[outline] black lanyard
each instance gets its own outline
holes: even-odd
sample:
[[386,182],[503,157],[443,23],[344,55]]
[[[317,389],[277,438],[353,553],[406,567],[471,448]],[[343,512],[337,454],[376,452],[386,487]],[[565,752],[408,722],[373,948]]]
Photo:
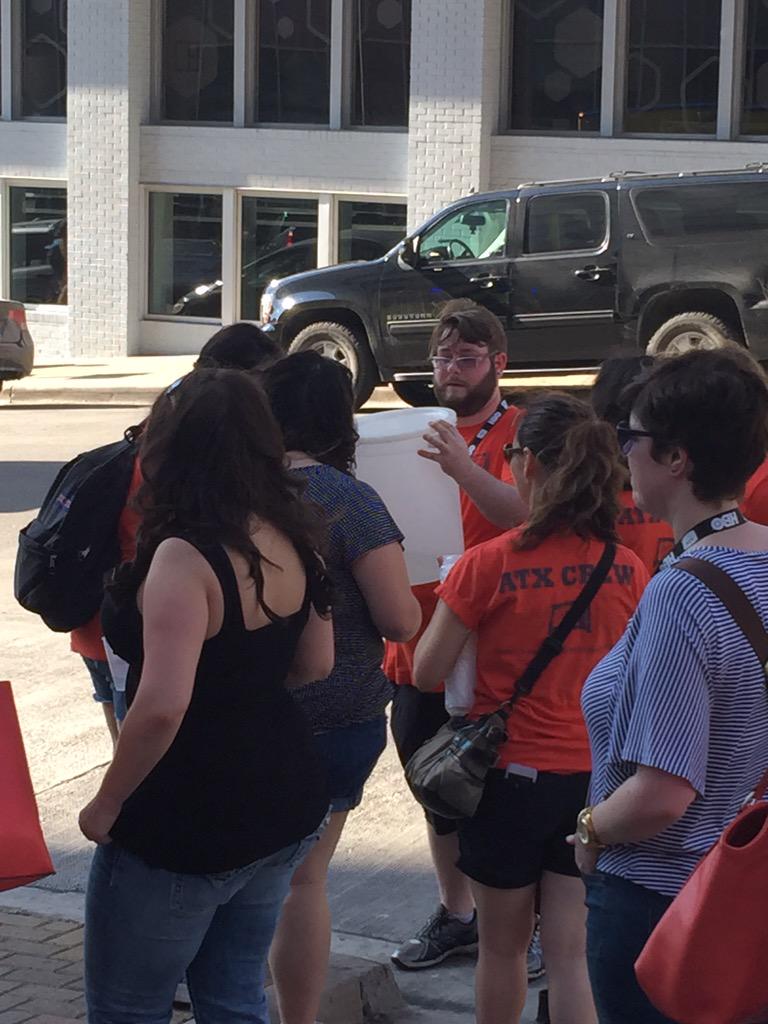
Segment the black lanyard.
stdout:
[[671,565],[677,558],[699,541],[710,535],[742,525],[748,521],[737,507],[704,520],[697,524],[685,533],[659,565],[659,569],[664,569]]
[[468,446],[469,456],[473,455],[478,446],[488,434],[492,428],[509,408],[509,403],[506,399],[502,398],[497,408],[479,430]]

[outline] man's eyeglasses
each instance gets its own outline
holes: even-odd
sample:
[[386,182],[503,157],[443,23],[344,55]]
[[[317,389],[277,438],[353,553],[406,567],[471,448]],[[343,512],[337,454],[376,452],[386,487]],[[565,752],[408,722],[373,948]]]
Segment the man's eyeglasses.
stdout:
[[513,458],[517,456],[523,456],[525,451],[523,447],[514,446],[512,443],[508,443],[503,446],[503,454],[505,459],[509,462]]
[[490,353],[485,353],[481,355],[465,355],[453,357],[439,356],[434,356],[429,359],[435,372],[447,372],[452,365],[459,371],[473,371],[483,359],[490,359]]
[[628,455],[637,439],[643,437],[654,438],[653,434],[647,431],[631,428],[626,421],[618,424],[616,428],[619,447],[623,455]]

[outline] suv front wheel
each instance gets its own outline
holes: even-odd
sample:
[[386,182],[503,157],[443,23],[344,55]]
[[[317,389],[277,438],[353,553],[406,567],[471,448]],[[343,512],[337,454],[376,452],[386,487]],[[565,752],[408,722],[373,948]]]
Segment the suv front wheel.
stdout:
[[346,366],[352,376],[355,395],[355,407],[359,408],[367,401],[375,387],[379,382],[379,373],[365,339],[358,336],[354,330],[340,323],[327,321],[308,324],[298,333],[289,346],[289,353],[309,350],[313,350]]
[[647,351],[648,355],[678,355],[695,349],[718,349],[734,343],[741,344],[740,339],[736,331],[724,321],[711,314],[700,312],[685,312],[672,317],[658,328],[648,342]]

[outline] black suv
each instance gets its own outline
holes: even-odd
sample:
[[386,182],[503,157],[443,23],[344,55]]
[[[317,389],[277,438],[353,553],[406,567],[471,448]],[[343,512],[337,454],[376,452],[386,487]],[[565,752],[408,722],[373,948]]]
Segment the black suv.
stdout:
[[684,350],[693,347],[716,347],[732,340],[747,345],[758,359],[768,359],[768,164],[739,170],[668,174],[616,173],[597,179],[522,184],[513,189],[469,196],[435,215],[381,259],[309,271],[271,283],[262,297],[261,320],[287,350],[313,348],[348,364],[355,378],[358,403],[362,405],[378,382],[392,382],[400,396],[416,405],[429,396],[428,340],[442,304],[453,298],[471,298],[496,312],[507,329],[510,371],[593,368],[610,355]]

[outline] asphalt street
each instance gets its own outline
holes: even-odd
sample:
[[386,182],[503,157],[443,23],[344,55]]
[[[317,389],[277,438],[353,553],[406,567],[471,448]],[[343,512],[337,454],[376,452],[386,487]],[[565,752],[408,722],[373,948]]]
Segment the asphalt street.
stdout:
[[[49,632],[39,619],[20,608],[13,599],[12,578],[18,530],[32,518],[58,467],[79,452],[120,437],[125,427],[141,419],[142,410],[114,408],[28,408],[11,406],[0,408],[0,580],[0,620],[2,624],[0,675],[12,683],[44,829],[58,873],[36,884],[29,901],[44,900],[44,890],[69,895],[69,905],[80,906],[92,848],[77,830],[77,812],[94,792],[112,751],[101,712],[90,696],[89,679],[79,657],[69,651],[68,636]],[[368,785],[363,806],[351,815],[332,866],[330,886],[335,948],[354,954],[384,960],[399,941],[413,934],[435,907],[436,891],[430,868],[422,816],[407,791],[391,742]],[[472,959],[463,959],[424,972],[397,972],[397,980],[413,1010],[406,1020],[421,1024],[448,1024],[472,1019]],[[0,897],[19,905],[28,890]],[[535,994],[532,990],[526,1024],[535,1019]]]

